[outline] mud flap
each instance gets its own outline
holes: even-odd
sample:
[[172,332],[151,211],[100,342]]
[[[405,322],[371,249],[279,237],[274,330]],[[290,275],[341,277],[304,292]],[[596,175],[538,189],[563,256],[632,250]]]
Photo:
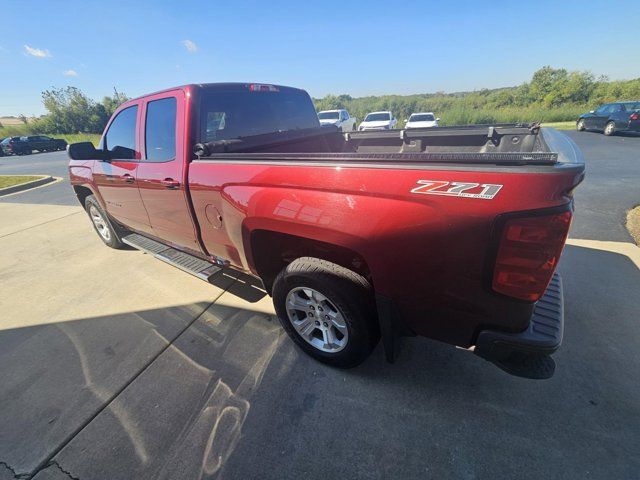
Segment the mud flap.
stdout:
[[405,333],[406,328],[404,327],[393,301],[382,295],[376,294],[376,305],[381,336],[383,346],[386,360],[390,363],[394,363],[398,357],[400,352],[400,339]]

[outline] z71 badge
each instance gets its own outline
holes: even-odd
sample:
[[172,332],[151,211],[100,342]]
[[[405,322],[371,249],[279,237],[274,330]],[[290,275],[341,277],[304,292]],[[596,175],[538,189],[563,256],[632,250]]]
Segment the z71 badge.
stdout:
[[486,184],[442,181],[422,180],[417,180],[418,186],[412,189],[410,193],[450,196],[483,199],[493,199],[504,185],[497,184]]

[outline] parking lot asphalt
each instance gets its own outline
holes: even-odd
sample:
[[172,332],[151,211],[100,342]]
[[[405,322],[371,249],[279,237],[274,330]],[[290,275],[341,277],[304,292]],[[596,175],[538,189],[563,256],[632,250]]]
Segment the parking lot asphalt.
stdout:
[[[565,287],[565,340],[557,355],[556,376],[544,382],[514,378],[465,351],[422,338],[403,339],[401,356],[393,366],[384,362],[380,346],[366,363],[347,372],[320,365],[295,349],[279,327],[269,299],[241,280],[228,275],[209,285],[136,251],[112,251],[101,244],[65,182],[0,199],[0,275],[2,279],[0,337],[0,479],[31,477],[41,479],[166,478],[296,479],[301,478],[637,478],[640,467],[640,345],[640,248],[633,246],[623,224],[626,211],[640,202],[640,137],[604,137],[598,133],[570,133],[586,155],[587,177],[576,193],[576,216],[560,267]],[[0,173],[38,173],[66,176],[65,152],[0,159]]]

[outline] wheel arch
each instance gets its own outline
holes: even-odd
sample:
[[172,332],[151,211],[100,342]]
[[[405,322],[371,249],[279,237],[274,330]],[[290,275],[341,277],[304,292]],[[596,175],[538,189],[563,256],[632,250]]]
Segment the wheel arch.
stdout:
[[86,198],[91,195],[94,195],[94,192],[88,187],[81,185],[73,185],[73,189],[79,202],[84,209],[85,207]]
[[351,270],[363,276],[373,286],[372,276],[368,264],[362,255],[348,247],[309,238],[271,230],[258,229],[249,232],[249,245],[247,249],[247,259],[254,272],[260,277],[267,292],[271,293],[274,281],[279,272],[296,258],[305,257],[312,257],[326,260]]

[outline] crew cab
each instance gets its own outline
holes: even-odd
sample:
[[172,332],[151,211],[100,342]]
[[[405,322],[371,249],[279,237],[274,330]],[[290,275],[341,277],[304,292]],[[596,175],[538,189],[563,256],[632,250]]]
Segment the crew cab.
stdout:
[[372,112],[366,115],[364,119],[360,124],[358,128],[359,131],[372,130],[386,130],[395,128],[397,121],[392,112],[388,111],[379,111],[377,112]]
[[580,116],[576,122],[576,127],[577,131],[594,130],[602,131],[605,135],[610,136],[620,132],[640,132],[640,101],[627,101],[625,102],[616,102],[603,105],[598,108]]
[[357,121],[356,117],[351,117],[348,111],[344,109],[337,110],[327,110],[318,112],[318,118],[322,126],[329,125],[335,126],[341,131],[351,131],[356,130],[356,125]]
[[561,344],[563,328],[562,285],[556,270],[573,214],[572,193],[584,176],[584,162],[575,144],[561,133],[535,124],[485,125],[431,129],[348,132],[322,129],[309,94],[300,89],[273,85],[236,83],[187,85],[131,100],[119,107],[107,125],[98,148],[87,142],[68,146],[70,183],[104,244],[114,248],[130,245],[210,282],[225,272],[245,272],[256,278],[272,299],[282,326],[300,348],[318,360],[340,367],[356,366],[368,356],[381,338],[388,360],[398,357],[399,336],[422,335],[470,350],[512,374],[542,379],[551,375],[555,365],[550,356]]

